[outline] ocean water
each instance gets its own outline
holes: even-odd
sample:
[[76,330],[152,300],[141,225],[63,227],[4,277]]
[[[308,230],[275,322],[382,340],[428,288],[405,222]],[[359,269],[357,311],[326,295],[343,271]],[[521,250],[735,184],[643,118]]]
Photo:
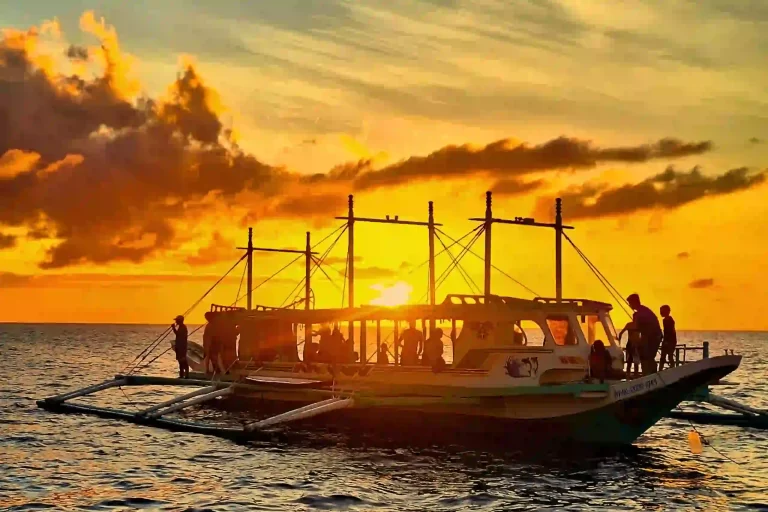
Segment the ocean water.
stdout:
[[[768,432],[733,427],[697,426],[710,444],[700,455],[691,454],[687,441],[689,423],[665,418],[625,451],[600,454],[487,453],[459,447],[362,446],[341,438],[321,443],[277,439],[245,444],[194,434],[177,433],[94,417],[50,413],[36,408],[35,400],[111,378],[164,329],[152,326],[32,325],[0,324],[0,509],[5,510],[425,510],[768,510]],[[681,332],[679,342],[697,345],[710,340],[712,356],[728,348],[746,356],[741,367],[713,392],[759,408],[768,409],[768,333]],[[91,400],[135,408],[167,397],[167,390],[127,388],[124,392],[112,389]],[[168,354],[154,363],[149,374],[175,376],[175,360]],[[206,414],[214,421],[225,421],[218,412],[194,411],[189,414]]]

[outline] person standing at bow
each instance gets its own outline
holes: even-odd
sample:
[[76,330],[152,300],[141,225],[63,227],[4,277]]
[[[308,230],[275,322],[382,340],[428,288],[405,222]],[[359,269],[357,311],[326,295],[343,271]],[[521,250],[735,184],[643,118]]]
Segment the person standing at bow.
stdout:
[[641,341],[641,363],[643,375],[648,375],[657,372],[655,358],[662,341],[663,335],[660,323],[658,318],[653,311],[646,306],[642,305],[638,294],[632,294],[627,299],[627,303],[635,312],[633,316],[633,322],[640,333]]
[[176,337],[174,345],[174,349],[179,367],[179,378],[189,378],[189,367],[187,359],[188,337],[188,331],[187,327],[184,323],[184,318],[182,315],[178,315],[175,319],[175,323],[170,326]]

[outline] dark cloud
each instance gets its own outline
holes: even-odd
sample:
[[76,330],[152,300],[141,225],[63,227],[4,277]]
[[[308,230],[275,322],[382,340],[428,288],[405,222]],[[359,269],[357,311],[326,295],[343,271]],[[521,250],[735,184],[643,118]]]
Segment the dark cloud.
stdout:
[[687,259],[690,257],[690,253],[688,252],[681,252],[676,255],[676,257],[679,259]]
[[17,241],[17,237],[13,235],[3,234],[5,233],[0,233],[0,250],[12,248],[16,246]]
[[[729,194],[756,186],[765,182],[768,171],[753,172],[746,168],[736,168],[719,175],[709,176],[702,174],[698,166],[688,172],[678,171],[669,166],[665,171],[639,183],[613,187],[602,184],[587,184],[567,190],[557,196],[563,198],[564,210],[567,218],[593,218],[620,215],[654,208],[673,209],[705,197]],[[539,198],[535,212],[546,217],[550,216],[552,198]]]
[[713,287],[715,283],[714,279],[710,278],[704,278],[700,279],[697,279],[689,283],[689,287],[695,289],[703,289]]
[[88,49],[80,46],[74,45],[70,45],[65,53],[67,57],[73,60],[87,61],[89,58],[89,54]]
[[215,93],[206,86],[193,67],[187,66],[172,86],[171,98],[164,102],[131,97],[122,56],[115,41],[104,41],[102,47],[107,65],[103,74],[90,80],[44,72],[27,50],[36,41],[37,31],[9,32],[0,43],[0,154],[14,151],[37,156],[12,173],[0,172],[0,224],[27,228],[32,239],[46,234],[57,240],[40,266],[51,269],[88,262],[100,264],[115,260],[140,261],[156,251],[172,248],[176,238],[173,222],[204,212],[209,198],[230,202],[242,191],[255,192],[259,198],[273,197],[298,178],[280,169],[273,168],[242,152],[222,125],[217,114]]
[[[537,145],[513,145],[504,139],[478,149],[466,145],[445,147],[423,157],[414,157],[377,170],[370,159],[341,165],[324,174],[301,175],[265,164],[241,149],[221,121],[218,97],[191,65],[185,66],[171,88],[170,98],[161,101],[139,96],[140,85],[130,79],[129,61],[120,50],[116,33],[97,22],[91,12],[80,23],[102,43],[87,50],[73,45],[66,52],[71,59],[105,62],[102,74],[87,78],[62,74],[51,68],[52,59],[43,59],[28,50],[39,45],[40,30],[6,31],[0,43],[0,225],[25,229],[27,238],[54,241],[40,267],[52,269],[87,263],[103,264],[119,260],[139,263],[152,254],[177,248],[184,238],[176,233],[181,220],[193,221],[216,208],[240,207],[248,213],[237,213],[247,222],[272,218],[330,218],[345,211],[348,192],[403,185],[413,180],[469,176],[480,172],[493,176],[501,193],[512,193],[513,188],[540,186],[540,180],[514,182],[521,177],[542,171],[588,169],[605,162],[635,163],[704,153],[712,148],[711,142],[687,142],[669,138],[645,145],[601,148],[588,141],[562,137]],[[209,245],[187,260],[192,265],[214,260],[216,249]]]
[[506,179],[497,181],[492,187],[491,189],[494,194],[501,195],[520,195],[536,189],[542,186],[546,183],[544,179],[540,179],[529,181],[524,181],[516,179]]
[[355,188],[362,190],[405,183],[414,180],[454,177],[483,172],[507,179],[511,176],[520,176],[543,171],[570,169],[591,169],[601,163],[614,162],[639,163],[657,159],[677,158],[704,153],[712,149],[712,143],[708,141],[690,143],[671,138],[660,139],[657,143],[634,146],[601,148],[595,146],[589,141],[565,137],[560,137],[539,145],[531,146],[524,144],[513,146],[509,140],[499,140],[479,149],[466,145],[445,147],[424,157],[412,157],[379,170],[368,170],[365,162],[354,168],[347,168],[347,172],[356,174]]

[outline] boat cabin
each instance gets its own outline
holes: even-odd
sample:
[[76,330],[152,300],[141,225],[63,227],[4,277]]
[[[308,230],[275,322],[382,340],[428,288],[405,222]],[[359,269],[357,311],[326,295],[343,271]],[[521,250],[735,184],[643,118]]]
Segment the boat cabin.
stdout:
[[[596,340],[602,341],[612,358],[614,368],[620,370],[623,364],[623,353],[616,340],[616,332],[610,317],[611,304],[581,299],[538,298],[531,300],[493,295],[450,295],[439,305],[407,305],[396,307],[363,306],[355,308],[306,310],[271,308],[259,306],[249,311],[242,308],[213,307],[214,325],[228,324],[236,327],[239,334],[237,358],[239,364],[248,366],[275,363],[319,362],[353,364],[383,364],[377,356],[383,345],[387,346],[387,366],[422,366],[419,361],[404,361],[402,346],[398,342],[403,330],[411,324],[421,332],[421,339],[426,340],[434,329],[440,328],[442,332],[444,370],[489,370],[495,355],[552,355],[572,370],[557,376],[557,381],[579,378],[586,370],[591,347]],[[307,351],[305,339],[322,347],[326,336],[340,336],[344,354],[308,361],[317,350]]]

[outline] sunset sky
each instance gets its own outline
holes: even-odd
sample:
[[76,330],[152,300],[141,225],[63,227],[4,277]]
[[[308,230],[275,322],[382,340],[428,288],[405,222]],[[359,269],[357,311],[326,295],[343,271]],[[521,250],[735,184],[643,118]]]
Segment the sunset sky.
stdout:
[[[483,216],[485,190],[494,190],[494,216],[552,218],[554,197],[563,197],[565,221],[577,227],[569,235],[624,295],[635,292],[654,309],[667,302],[680,329],[768,330],[768,69],[768,3],[755,1],[629,2],[450,0],[132,1],[5,2],[0,8],[0,265],[0,321],[170,323],[239,259],[249,225],[259,246],[303,248],[306,230],[317,243],[340,225],[348,194],[355,194],[356,214],[426,221],[428,200],[434,200],[436,219],[454,239],[475,227],[467,218]],[[412,302],[426,294],[427,233],[422,227],[356,226],[357,299],[368,304],[390,285],[403,281],[412,287]],[[540,295],[554,295],[554,237],[551,231],[494,225],[493,263]],[[565,247],[565,295],[610,300],[607,293],[570,247]],[[340,307],[346,236],[329,255],[334,286],[318,271],[313,283],[319,307]],[[274,306],[290,299],[304,267],[298,263],[255,292],[255,302]],[[229,305],[235,298],[243,275],[240,265],[190,318],[198,323],[210,301]],[[256,284],[292,260],[292,255],[259,255],[254,258]],[[500,273],[493,273],[493,293],[533,296]],[[437,294],[471,292],[461,276],[454,272]],[[461,263],[482,288],[482,262],[470,254]],[[438,274],[450,263],[444,254],[437,259]],[[617,310],[615,324],[627,321]],[[482,239],[473,250],[482,255]]]

